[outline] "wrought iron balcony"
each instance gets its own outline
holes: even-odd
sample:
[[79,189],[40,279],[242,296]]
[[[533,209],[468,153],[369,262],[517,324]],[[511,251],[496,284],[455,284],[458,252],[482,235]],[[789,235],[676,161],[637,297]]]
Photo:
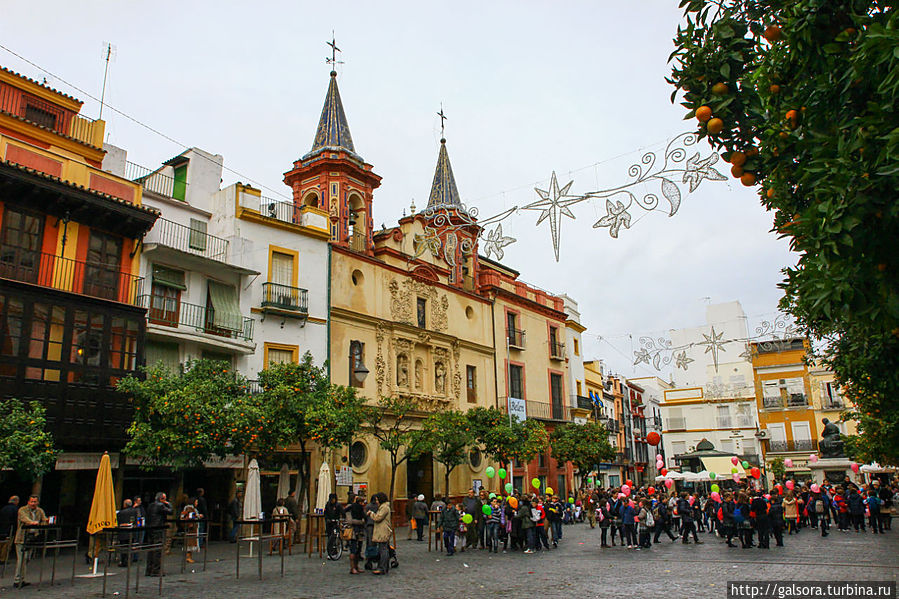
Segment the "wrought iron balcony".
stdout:
[[550,358],[554,360],[563,360],[565,356],[565,346],[563,343],[556,341],[557,342],[550,341]]
[[812,439],[799,440],[769,441],[768,452],[800,452],[813,451],[817,449],[817,441]]
[[522,350],[525,349],[525,331],[513,328],[507,328],[507,334],[508,344],[510,348]]
[[571,415],[569,406],[559,403],[550,403],[526,400],[526,407],[527,417],[544,420],[567,421],[571,421]]
[[140,297],[139,305],[148,308],[148,321],[153,324],[176,328],[182,326],[191,328],[198,332],[249,342],[253,339],[254,319],[237,314],[230,315],[226,318],[216,321],[214,308],[183,302],[173,302],[171,299],[157,296],[144,295]]
[[[169,176],[140,165],[127,161],[125,168],[125,178],[140,184],[145,190],[167,197],[175,198],[175,179]],[[182,183],[185,187],[188,183]]]
[[271,282],[267,282],[262,284],[263,297],[261,307],[267,307],[290,311],[304,314],[308,314],[308,291],[304,289]]
[[809,405],[805,393],[791,393],[786,399],[782,397],[763,397],[763,409],[780,409],[794,407],[805,407]]
[[6,278],[81,295],[136,305],[141,292],[143,278],[120,270],[118,265],[75,260],[50,254],[12,246],[1,246],[0,251],[0,277]]
[[577,394],[575,397],[576,404],[578,408],[591,410],[595,407],[593,403],[589,397],[582,396]]
[[202,230],[194,228],[163,218],[159,218],[152,229],[147,233],[144,239],[145,244],[154,243],[188,253],[219,261],[225,261],[229,244],[228,240],[211,235]]

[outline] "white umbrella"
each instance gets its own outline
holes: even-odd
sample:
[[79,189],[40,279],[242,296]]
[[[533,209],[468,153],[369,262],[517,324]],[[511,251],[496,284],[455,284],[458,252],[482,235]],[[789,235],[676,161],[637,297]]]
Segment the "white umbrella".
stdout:
[[323,510],[326,504],[331,491],[331,476],[330,469],[327,462],[323,462],[320,468],[318,479],[318,486],[315,506],[317,510]]
[[283,463],[279,475],[277,493],[277,499],[282,499],[288,496],[290,488],[290,474],[288,464]]
[[243,520],[249,520],[259,519],[262,510],[261,503],[261,491],[259,467],[256,459],[252,459],[249,464],[248,469],[247,481],[244,499],[243,514]]

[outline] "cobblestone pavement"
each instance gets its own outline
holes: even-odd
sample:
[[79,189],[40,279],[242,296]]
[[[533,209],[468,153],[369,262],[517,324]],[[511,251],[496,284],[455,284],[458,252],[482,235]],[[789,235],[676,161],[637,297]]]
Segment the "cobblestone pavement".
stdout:
[[[834,532],[824,540],[813,529],[785,538],[786,547],[767,550],[728,548],[716,536],[700,533],[703,545],[672,543],[666,537],[650,550],[600,549],[599,531],[582,524],[564,527],[564,538],[557,549],[530,555],[469,551],[449,557],[427,549],[427,542],[405,541],[406,529],[397,531],[399,567],[386,576],[348,575],[349,563],[346,555],[337,562],[298,554],[285,557],[285,577],[279,577],[280,559],[264,556],[262,581],[257,577],[256,560],[241,559],[241,579],[235,580],[234,545],[215,543],[210,548],[208,570],[204,573],[197,563],[181,574],[178,554],[166,558],[167,575],[164,579],[162,596],[193,599],[246,597],[301,598],[319,597],[364,599],[386,597],[453,598],[530,597],[615,596],[726,597],[725,584],[728,580],[829,581],[872,580],[899,581],[899,525],[885,535]],[[37,589],[37,561],[28,568],[33,585],[21,590],[11,589],[12,563],[0,583],[0,597],[80,598],[100,596],[101,579],[76,579]],[[117,575],[108,579],[107,596],[124,597],[124,569],[113,568]],[[140,593],[131,597],[157,597],[156,579],[142,577]],[[71,564],[71,555],[61,560],[60,572]],[[79,574],[87,568],[79,563]]]

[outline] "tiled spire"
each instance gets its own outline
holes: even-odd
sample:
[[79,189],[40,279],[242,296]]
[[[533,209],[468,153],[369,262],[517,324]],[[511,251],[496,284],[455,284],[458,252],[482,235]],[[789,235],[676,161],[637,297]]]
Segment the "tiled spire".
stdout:
[[330,81],[314,142],[312,148],[306,157],[310,156],[322,150],[329,149],[343,149],[356,156],[354,146],[341,100],[337,83],[337,71],[330,71]]
[[448,154],[446,147],[446,139],[442,138],[434,177],[428,203],[428,208],[433,208],[450,207],[459,209],[463,209],[454,177]]

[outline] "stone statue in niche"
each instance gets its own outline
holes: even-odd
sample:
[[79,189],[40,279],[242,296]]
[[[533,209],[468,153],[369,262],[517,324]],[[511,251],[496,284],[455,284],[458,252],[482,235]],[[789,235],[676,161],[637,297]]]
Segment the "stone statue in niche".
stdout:
[[397,385],[401,387],[407,387],[409,383],[408,361],[408,357],[404,354],[399,354],[397,357]]
[[435,392],[441,394],[445,393],[446,377],[446,369],[442,361],[435,364]]
[[415,364],[414,375],[415,390],[422,390],[423,369],[423,365],[421,360],[416,360]]

